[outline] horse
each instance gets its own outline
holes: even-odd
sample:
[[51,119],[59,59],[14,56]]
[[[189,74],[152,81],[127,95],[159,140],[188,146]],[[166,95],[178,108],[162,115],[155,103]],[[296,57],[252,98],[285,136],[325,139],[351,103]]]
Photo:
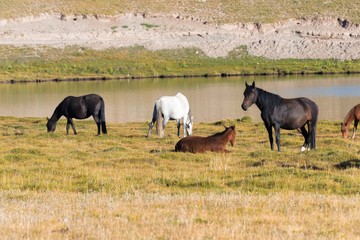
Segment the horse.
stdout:
[[[149,129],[146,138],[148,138],[155,122],[157,122],[157,131],[159,135],[163,136],[163,131],[166,125],[169,120],[176,120],[177,124],[178,133],[178,137],[180,137],[180,120],[182,117],[183,125],[183,132],[184,138],[186,135],[186,131],[189,136],[193,135],[192,134],[193,120],[193,116],[191,112],[187,98],[179,92],[174,96],[163,96],[156,100],[154,105],[152,121],[149,125]],[[160,129],[160,125],[161,117],[163,118],[162,125],[162,129]]]
[[199,153],[203,153],[207,151],[223,153],[227,153],[231,152],[226,149],[226,144],[230,141],[231,145],[234,146],[236,142],[235,137],[236,135],[235,126],[225,127],[224,125],[225,129],[223,132],[217,133],[211,136],[206,137],[196,136],[190,136],[183,138],[176,143],[175,150],[177,152],[184,152]]
[[355,106],[349,111],[344,120],[345,121],[341,123],[341,127],[342,137],[344,138],[348,138],[349,134],[350,123],[354,121],[354,125],[352,137],[350,138],[354,139],[355,138],[355,134],[360,117],[360,104],[359,104]]
[[98,136],[100,133],[100,125],[103,134],[107,134],[105,119],[105,111],[104,102],[102,97],[96,94],[90,94],[86,95],[77,97],[71,96],[66,97],[56,108],[53,114],[50,119],[48,117],[47,128],[48,132],[54,132],[56,128],[56,124],[59,119],[64,115],[67,119],[66,132],[68,136],[70,124],[75,134],[77,134],[72,118],[79,119],[86,119],[92,115],[97,125],[98,131]]
[[[316,139],[315,139],[318,114],[318,106],[310,99],[302,97],[289,99],[283,98],[276,94],[271,93],[255,87],[255,81],[249,86],[246,81],[245,84],[244,99],[242,105],[242,109],[246,111],[254,102],[260,110],[262,119],[268,132],[271,150],[274,150],[272,131],[272,127],[274,127],[276,136],[276,144],[280,153],[280,128],[288,130],[296,129],[304,136],[305,141],[300,151],[304,151],[308,145],[308,149],[316,149]],[[304,127],[307,125],[308,130]]]

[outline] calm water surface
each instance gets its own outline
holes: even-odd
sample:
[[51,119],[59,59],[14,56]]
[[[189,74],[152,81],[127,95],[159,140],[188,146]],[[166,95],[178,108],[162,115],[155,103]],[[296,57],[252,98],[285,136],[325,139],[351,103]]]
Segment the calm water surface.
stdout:
[[255,105],[245,112],[241,108],[245,80],[249,83],[256,80],[256,86],[284,97],[295,97],[304,96],[312,99],[319,105],[319,119],[336,120],[342,120],[351,107],[360,103],[360,75],[328,75],[324,76],[295,76],[279,77],[275,76],[223,78],[197,78],[120,80],[85,82],[36,83],[18,84],[0,84],[0,102],[1,116],[34,117],[42,117],[51,116],[55,108],[65,97],[70,95],[77,96],[92,93],[96,93],[104,97],[107,122],[113,122],[120,123],[134,121],[151,121],[154,101],[161,96],[168,95],[174,95],[178,92],[182,92],[188,99],[196,122],[213,121],[224,119],[234,119],[241,118],[246,115],[252,117],[256,121],[260,121],[260,112]]

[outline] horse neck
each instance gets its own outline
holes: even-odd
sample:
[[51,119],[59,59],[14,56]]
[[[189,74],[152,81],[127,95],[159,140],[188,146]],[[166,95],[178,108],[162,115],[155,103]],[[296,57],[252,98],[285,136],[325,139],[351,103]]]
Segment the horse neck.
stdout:
[[346,116],[344,120],[344,124],[346,124],[346,128],[349,129],[350,125],[350,123],[354,121],[355,119],[355,111],[356,107],[353,107]]
[[61,102],[56,108],[54,111],[53,115],[51,116],[51,120],[55,121],[59,121],[57,120],[60,119],[63,114],[62,115],[63,102]]
[[230,129],[226,129],[226,130],[220,133],[218,133],[209,137],[209,138],[213,138],[218,140],[226,144],[230,139],[232,134],[232,130]]
[[256,88],[258,92],[258,96],[257,99],[256,104],[261,111],[267,107],[275,108],[273,107],[282,99],[279,95],[271,93],[259,88]]
[[192,115],[193,117],[190,107],[189,109],[188,116],[189,122],[192,122]]

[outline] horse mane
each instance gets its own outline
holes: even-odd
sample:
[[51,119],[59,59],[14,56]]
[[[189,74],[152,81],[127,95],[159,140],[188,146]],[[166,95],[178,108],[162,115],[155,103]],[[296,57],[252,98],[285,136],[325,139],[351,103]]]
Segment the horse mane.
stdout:
[[353,116],[355,109],[357,106],[352,107],[351,109],[347,114],[344,119],[344,124],[346,124],[347,120],[352,116]]
[[213,134],[215,135],[208,136],[208,138],[212,137],[216,137],[221,136],[226,134],[229,130],[230,129],[234,130],[234,127],[232,126],[227,128],[224,130],[224,131]]
[[189,107],[188,117],[191,123],[191,117],[193,116],[190,108]]
[[57,121],[57,120],[61,118],[62,114],[62,110],[64,103],[64,101],[62,101],[55,109],[52,116],[51,115],[51,120]]
[[[258,108],[262,107],[263,103],[265,103],[270,106],[273,107],[277,104],[278,104],[281,99],[283,99],[282,97],[276,94],[268,92],[260,88],[256,88],[258,92],[258,98],[256,104],[260,107]],[[259,105],[260,103],[260,106]]]

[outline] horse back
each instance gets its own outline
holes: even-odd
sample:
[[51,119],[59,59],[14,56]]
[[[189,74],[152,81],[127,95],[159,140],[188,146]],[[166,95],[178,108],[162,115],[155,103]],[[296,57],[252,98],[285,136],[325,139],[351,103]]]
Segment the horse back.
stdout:
[[64,115],[70,117],[70,118],[83,119],[87,118],[94,114],[99,112],[100,111],[103,100],[99,95],[95,94],[88,94],[90,95],[86,95],[78,97],[70,96],[64,99],[64,104],[63,106],[64,110]]
[[360,118],[360,104],[357,104],[354,108],[354,114],[355,118],[359,120]]
[[[311,120],[313,114],[315,114],[317,119],[317,108],[316,104],[309,99],[305,98],[299,98],[287,99],[283,98],[275,107],[273,113],[271,117],[271,121],[275,124],[279,124],[281,128],[286,129],[296,129],[303,126],[307,121]],[[314,110],[314,106],[316,106]]]
[[172,96],[164,96],[158,99],[155,104],[156,104],[157,108],[161,110],[162,114],[167,116],[172,119],[177,119],[181,118],[187,114],[188,114],[189,110],[190,110],[188,102],[185,96],[177,94],[178,95]]
[[185,152],[198,153],[202,153],[208,150],[207,148],[206,141],[206,137],[194,136],[188,136],[179,140],[175,147],[175,151],[178,152]]
[[181,151],[182,152],[203,153],[207,151],[218,152],[222,152],[226,151],[225,147],[228,141],[219,141],[218,137],[213,135],[213,136],[206,137],[194,136],[188,136],[182,139],[177,143],[175,147],[175,151],[177,152]]

